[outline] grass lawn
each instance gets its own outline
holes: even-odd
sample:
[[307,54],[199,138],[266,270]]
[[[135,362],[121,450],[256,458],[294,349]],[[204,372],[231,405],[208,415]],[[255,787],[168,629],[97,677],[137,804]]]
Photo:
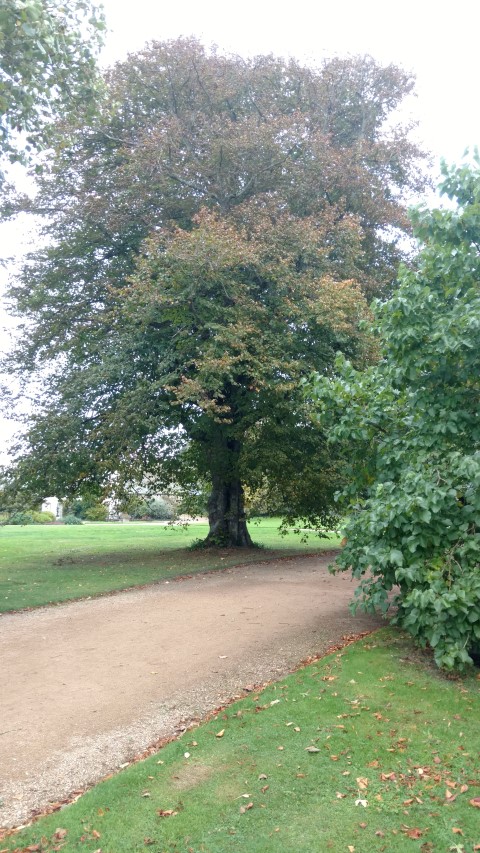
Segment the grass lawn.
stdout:
[[143,762],[133,765],[91,790],[73,804],[0,843],[2,851],[36,850],[93,853],[138,853],[149,849],[158,853],[274,853],[322,853],[330,850],[342,853],[473,851],[480,845],[480,810],[469,802],[480,795],[480,683],[478,679],[449,680],[431,667],[428,657],[415,651],[406,637],[385,629],[288,677],[264,690],[236,703]]
[[327,540],[311,536],[307,543],[302,543],[300,535],[292,533],[283,538],[278,532],[279,519],[267,519],[251,525],[252,538],[264,549],[234,549],[189,551],[188,547],[196,539],[206,537],[207,525],[193,524],[186,529],[145,523],[117,524],[85,524],[81,526],[7,526],[0,529],[0,612],[95,595],[183,575],[219,569],[243,563],[333,548],[339,544],[337,536]]

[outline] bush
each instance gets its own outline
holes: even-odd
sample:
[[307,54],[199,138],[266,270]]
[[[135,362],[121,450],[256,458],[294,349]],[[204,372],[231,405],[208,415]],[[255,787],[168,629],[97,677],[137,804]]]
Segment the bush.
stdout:
[[91,521],[106,521],[108,517],[108,511],[107,507],[103,504],[96,504],[86,509],[84,513],[84,519]]
[[82,520],[76,516],[72,514],[67,514],[67,515],[63,517],[63,523],[69,525],[79,525],[83,524]]
[[45,524],[52,523],[56,520],[55,516],[52,512],[48,511],[33,511],[31,514],[35,524]]
[[350,516],[345,528],[346,544],[336,563],[360,580],[358,599],[365,608],[386,610],[396,604],[395,622],[411,633],[422,646],[431,646],[437,664],[446,669],[465,669],[480,646],[480,436],[478,409],[480,386],[480,252],[480,160],[475,168],[444,169],[443,193],[457,202],[456,208],[413,212],[416,234],[423,244],[414,268],[401,271],[399,287],[389,301],[376,304],[377,334],[383,348],[380,364],[360,374],[343,358],[337,359],[337,379],[317,378],[316,390],[324,426],[330,429],[330,439],[343,446],[350,465],[350,478],[340,502]]
[[151,500],[133,499],[128,505],[127,511],[133,519],[164,520],[171,520],[175,518],[176,514],[176,510],[171,502],[164,498],[156,498]]
[[24,511],[17,511],[12,514],[9,519],[7,524],[14,525],[24,525],[35,524],[32,512]]

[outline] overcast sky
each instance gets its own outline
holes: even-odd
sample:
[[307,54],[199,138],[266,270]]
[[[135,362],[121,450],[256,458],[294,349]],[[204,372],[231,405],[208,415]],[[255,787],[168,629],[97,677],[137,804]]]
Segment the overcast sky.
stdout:
[[[416,98],[410,100],[405,116],[418,120],[417,138],[433,153],[436,172],[442,156],[451,162],[460,160],[465,148],[480,144],[479,62],[480,0],[459,0],[455,3],[442,4],[437,0],[404,0],[400,3],[375,0],[339,0],[327,3],[322,0],[297,0],[284,5],[278,0],[245,0],[238,4],[206,0],[161,3],[154,0],[104,0],[108,31],[101,64],[110,64],[141,48],[148,40],[162,40],[194,35],[207,46],[215,44],[222,50],[246,56],[269,53],[286,57],[292,56],[314,65],[333,55],[369,54],[382,63],[396,63],[417,76]],[[0,231],[2,256],[11,255],[22,244],[19,229],[9,225]],[[0,459],[2,442],[12,431],[12,424],[0,418]]]

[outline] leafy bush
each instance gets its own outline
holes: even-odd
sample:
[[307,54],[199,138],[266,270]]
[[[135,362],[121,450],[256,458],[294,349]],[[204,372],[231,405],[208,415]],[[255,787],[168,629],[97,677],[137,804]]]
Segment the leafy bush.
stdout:
[[[322,412],[321,421],[330,431],[331,440],[344,448],[350,464],[350,482],[341,495],[341,503],[351,514],[344,531],[348,542],[336,562],[342,571],[353,567],[353,575],[362,581],[356,595],[364,608],[387,611],[393,603],[399,608],[393,620],[411,633],[421,645],[431,645],[437,664],[447,669],[464,669],[480,646],[480,421],[478,413],[480,388],[480,159],[476,167],[444,168],[443,192],[458,203],[456,209],[414,211],[413,221],[417,236],[423,243],[415,268],[401,271],[399,288],[388,302],[376,305],[377,329],[383,348],[380,364],[360,374],[343,358],[337,359],[338,379],[317,378],[315,391]],[[390,596],[396,586],[400,592]]]
[[10,515],[8,522],[8,524],[13,525],[28,525],[34,523],[34,518],[32,512],[26,511],[17,511]]
[[83,524],[82,520],[76,516],[72,514],[67,514],[67,515],[63,517],[63,523],[67,525],[78,525]]
[[48,511],[32,511],[31,515],[35,524],[43,524],[52,523],[56,520],[55,516],[52,512]]
[[94,505],[87,508],[84,513],[84,519],[91,521],[106,521],[108,517],[108,509],[103,503],[99,503]]
[[127,511],[133,519],[164,520],[171,520],[175,518],[176,514],[176,510],[173,503],[164,498],[157,498],[146,500],[137,498],[132,500],[128,505]]

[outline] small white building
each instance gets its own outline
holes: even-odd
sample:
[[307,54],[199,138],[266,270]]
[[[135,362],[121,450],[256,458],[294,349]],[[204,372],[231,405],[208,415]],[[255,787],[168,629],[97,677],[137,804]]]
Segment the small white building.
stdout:
[[41,510],[53,513],[55,519],[60,520],[63,516],[63,504],[57,497],[53,496],[44,499],[42,503]]

